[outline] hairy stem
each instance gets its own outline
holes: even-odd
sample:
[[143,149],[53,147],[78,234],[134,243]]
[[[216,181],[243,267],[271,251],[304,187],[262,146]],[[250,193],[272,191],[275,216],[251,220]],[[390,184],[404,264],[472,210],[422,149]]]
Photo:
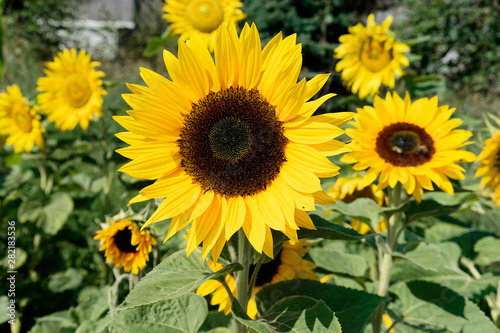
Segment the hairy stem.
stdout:
[[[248,311],[247,310],[247,306],[249,298],[248,291],[248,287],[249,269],[252,262],[251,258],[252,252],[252,247],[241,228],[238,232],[238,262],[243,266],[243,270],[236,273],[237,294],[237,298],[244,312]],[[237,333],[246,333],[246,326],[238,322],[236,322]]]
[[[391,273],[393,265],[392,250],[393,252],[397,244],[397,239],[400,233],[397,227],[398,222],[401,220],[401,212],[396,212],[390,216],[387,226],[387,236],[385,244],[391,253],[387,253],[380,248],[378,249],[379,257],[379,276],[378,295],[383,297],[387,296]],[[389,189],[388,202],[390,207],[395,207],[399,206],[401,200],[401,196],[403,188],[401,183],[398,183],[393,189]],[[381,333],[382,318],[385,311],[385,303],[377,308],[372,317],[373,333]]]

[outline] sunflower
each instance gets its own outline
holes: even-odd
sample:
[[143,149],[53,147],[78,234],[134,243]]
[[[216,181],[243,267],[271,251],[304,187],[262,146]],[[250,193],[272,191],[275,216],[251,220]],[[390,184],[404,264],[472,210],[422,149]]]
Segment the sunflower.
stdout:
[[42,149],[44,148],[44,142],[42,134],[44,130],[41,123],[37,108],[31,106],[24,98],[18,85],[12,85],[7,87],[6,92],[0,93],[0,135],[7,136],[5,145],[13,145],[15,153],[21,153],[23,150],[29,153],[35,145]]
[[[257,316],[258,312],[254,298],[255,294],[265,285],[277,283],[281,281],[296,279],[301,279],[320,280],[318,276],[312,270],[317,266],[312,262],[302,258],[309,250],[304,247],[312,244],[301,238],[298,242],[287,241],[283,243],[282,249],[277,257],[269,262],[261,265],[257,275],[256,282],[252,292],[252,296],[248,304],[247,313],[253,320]],[[220,282],[213,280],[209,280],[201,285],[196,292],[203,296],[212,294],[211,305],[219,305],[219,311],[223,311],[227,316],[231,310],[231,302],[225,289]],[[236,284],[233,275],[230,274],[226,276],[226,282],[234,296],[236,297]],[[214,272],[219,270],[225,266],[221,264],[208,261]],[[250,267],[250,277],[255,268],[255,264]]]
[[[380,206],[386,205],[386,197],[383,191],[379,189],[377,185],[373,184],[363,184],[364,178],[359,176],[349,178],[345,177],[338,177],[333,185],[326,193],[331,196],[335,200],[340,200],[346,203],[350,203],[359,198],[369,198],[375,201]],[[365,223],[353,218],[351,221],[351,227],[362,234],[373,232],[372,228]],[[382,232],[387,230],[386,222],[384,218],[376,225],[376,232]]]
[[111,262],[118,268],[124,268],[125,272],[132,271],[133,274],[138,274],[139,270],[145,267],[147,261],[149,261],[149,254],[152,250],[152,246],[156,244],[156,241],[148,231],[141,231],[135,223],[130,220],[119,220],[102,230],[98,231],[94,239],[99,240],[101,245],[99,251],[105,251],[106,263]]
[[482,185],[492,190],[496,190],[500,185],[500,129],[490,138],[485,141],[483,150],[478,157],[480,164],[475,175],[477,177],[482,177],[481,182]]
[[470,131],[454,129],[463,122],[459,119],[449,119],[456,109],[445,106],[438,107],[438,97],[418,99],[412,104],[408,92],[403,100],[394,92],[392,96],[389,92],[384,100],[376,95],[374,102],[374,107],[368,106],[358,110],[353,122],[354,128],[350,128],[345,131],[353,140],[349,146],[354,150],[341,157],[342,162],[357,163],[353,168],[357,170],[368,169],[363,182],[365,186],[374,182],[376,178],[380,175],[378,184],[381,190],[389,186],[393,188],[398,182],[404,185],[408,194],[414,196],[417,201],[421,201],[423,189],[433,190],[432,182],[448,194],[453,194],[453,187],[449,179],[463,179],[465,170],[455,162],[469,162],[475,159],[474,153],[458,149],[472,142],[464,142],[473,135]]
[[296,82],[301,68],[301,47],[295,43],[295,35],[283,39],[280,33],[261,50],[259,34],[255,26],[245,25],[239,38],[234,25],[221,27],[218,33],[215,46],[215,63],[200,37],[194,33],[189,43],[179,43],[179,60],[165,50],[164,59],[172,81],[146,69],[141,69],[142,76],[149,87],[129,85],[132,93],[122,96],[134,110],[128,111],[129,116],[118,116],[113,118],[130,132],[120,133],[116,136],[131,145],[117,152],[133,160],[119,169],[133,177],[156,180],[153,184],[141,190],[131,203],[154,199],[165,199],[144,225],[172,218],[165,241],[191,223],[191,231],[187,246],[188,255],[203,241],[202,257],[210,252],[216,262],[226,241],[241,228],[256,251],[273,256],[272,229],[281,231],[290,239],[296,241],[298,227],[315,228],[306,211],[315,210],[315,203],[323,204],[333,202],[321,189],[319,177],[330,177],[338,174],[338,168],[326,158],[344,151],[345,144],[332,139],[344,132],[339,127],[352,117],[352,113],[340,113],[311,116],[322,103],[334,95],[330,93],[314,101],[306,102],[320,90],[329,75],[319,75],[309,81]]
[[409,66],[409,60],[403,53],[409,51],[409,47],[402,43],[396,42],[392,32],[389,29],[392,22],[392,16],[387,17],[381,25],[376,25],[374,19],[374,14],[369,14],[366,27],[360,23],[348,28],[349,34],[343,35],[339,37],[340,45],[334,50],[335,54],[335,58],[342,59],[336,64],[335,71],[342,72],[341,77],[353,93],[357,93],[361,99],[362,98],[375,95],[382,84],[394,89],[395,81],[395,76],[399,76],[403,74],[402,67]]
[[214,47],[216,31],[221,25],[230,24],[235,24],[246,16],[239,8],[243,5],[242,2],[235,0],[166,0],[163,9],[165,13],[163,17],[170,23],[170,28],[173,34],[180,35],[180,41],[185,41],[189,39],[193,33],[197,33],[212,53]]
[[77,54],[75,49],[66,49],[56,55],[53,62],[46,62],[47,69],[43,70],[47,76],[38,79],[37,84],[37,89],[41,92],[37,99],[41,109],[49,115],[49,121],[55,122],[57,128],[61,130],[73,130],[79,123],[82,129],[86,130],[90,121],[95,116],[102,117],[102,110],[103,96],[107,92],[101,88],[102,82],[100,78],[104,76],[103,72],[94,69],[101,64],[99,62],[91,61],[91,55],[82,50]]

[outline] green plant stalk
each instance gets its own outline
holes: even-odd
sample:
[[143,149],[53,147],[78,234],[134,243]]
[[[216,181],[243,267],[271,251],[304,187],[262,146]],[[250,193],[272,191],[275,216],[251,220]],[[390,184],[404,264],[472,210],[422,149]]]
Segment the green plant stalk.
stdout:
[[113,319],[116,315],[115,311],[118,306],[118,289],[120,284],[123,279],[130,279],[130,274],[120,274],[119,268],[113,267],[113,273],[115,277],[115,281],[112,286],[109,287],[108,292],[108,305],[111,316]]
[[[238,262],[243,266],[243,270],[236,273],[237,299],[241,306],[245,314],[247,310],[247,305],[249,300],[248,289],[248,281],[250,264],[252,263],[251,257],[252,255],[252,247],[241,228],[238,232]],[[245,325],[237,321],[236,322],[236,333],[245,333],[246,329]]]
[[[379,257],[379,276],[378,295],[383,297],[387,296],[391,273],[393,265],[392,251],[395,249],[397,242],[397,236],[399,236],[397,225],[401,218],[401,212],[396,212],[390,216],[387,225],[387,236],[385,244],[391,253],[387,253],[380,248],[378,249]],[[402,184],[398,182],[393,189],[389,189],[388,201],[389,207],[395,207],[399,206],[403,189]],[[385,311],[385,304],[381,304],[377,309],[372,316],[373,333],[381,333],[382,318]]]

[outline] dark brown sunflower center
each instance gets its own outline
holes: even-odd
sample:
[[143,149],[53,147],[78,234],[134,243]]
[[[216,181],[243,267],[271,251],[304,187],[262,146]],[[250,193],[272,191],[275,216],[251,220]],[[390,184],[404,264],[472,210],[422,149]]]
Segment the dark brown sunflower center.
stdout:
[[[257,274],[255,285],[256,287],[261,286],[272,281],[273,277],[277,274],[278,268],[281,264],[281,259],[279,254],[275,259],[267,263],[262,264]],[[249,278],[251,277],[254,271],[256,265],[251,264],[249,272]]]
[[421,165],[429,161],[435,152],[434,142],[431,136],[422,128],[416,125],[408,123],[398,122],[385,127],[378,135],[376,142],[376,151],[386,162],[396,166],[416,166]]
[[128,228],[124,228],[126,229],[121,230],[116,233],[114,237],[114,241],[116,245],[121,252],[131,253],[132,252],[137,252],[137,246],[131,244],[132,233],[130,229]]
[[269,184],[279,173],[281,167],[285,160],[285,147],[287,143],[282,124],[276,117],[275,108],[267,102],[257,90],[248,90],[240,87],[234,88],[230,87],[215,93],[211,92],[197,103],[193,104],[191,112],[186,116],[178,143],[182,160],[182,165],[195,182],[199,183],[204,191],[212,190],[220,195],[229,196],[237,196],[252,195],[266,189]]
[[224,160],[235,162],[237,161],[247,153],[251,145],[253,139],[248,125],[237,118],[231,117],[223,118],[213,126],[209,134],[209,139],[210,147],[214,157]]

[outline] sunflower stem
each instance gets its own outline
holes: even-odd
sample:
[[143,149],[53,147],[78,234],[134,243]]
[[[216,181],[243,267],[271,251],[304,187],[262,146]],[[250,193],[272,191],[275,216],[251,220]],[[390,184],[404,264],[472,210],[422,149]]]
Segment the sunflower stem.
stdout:
[[120,275],[119,271],[117,268],[113,268],[113,273],[115,277],[115,281],[112,286],[109,287],[108,292],[108,305],[111,316],[113,319],[116,315],[116,312],[114,311],[118,306],[118,289],[120,284],[123,279],[129,279],[130,281],[129,274],[122,274]]
[[[397,239],[400,233],[397,227],[398,222],[401,220],[401,212],[394,212],[389,218],[387,225],[387,236],[385,244],[391,252],[388,253],[381,248],[378,248],[379,258],[379,275],[378,296],[387,297],[393,263],[392,253],[397,245]],[[389,207],[396,207],[400,204],[403,187],[399,181],[393,189],[389,189],[388,201]],[[374,333],[381,333],[382,318],[385,311],[385,303],[377,308],[372,317],[372,325]],[[402,226],[403,229],[406,226]]]
[[[245,235],[242,229],[238,230],[238,262],[243,266],[243,270],[237,272],[237,277],[236,281],[237,285],[237,299],[246,314],[249,297],[248,292],[248,287],[249,269],[252,262],[251,258],[252,252],[252,247]],[[236,322],[236,328],[238,333],[245,333],[246,329],[245,325],[237,321]]]

